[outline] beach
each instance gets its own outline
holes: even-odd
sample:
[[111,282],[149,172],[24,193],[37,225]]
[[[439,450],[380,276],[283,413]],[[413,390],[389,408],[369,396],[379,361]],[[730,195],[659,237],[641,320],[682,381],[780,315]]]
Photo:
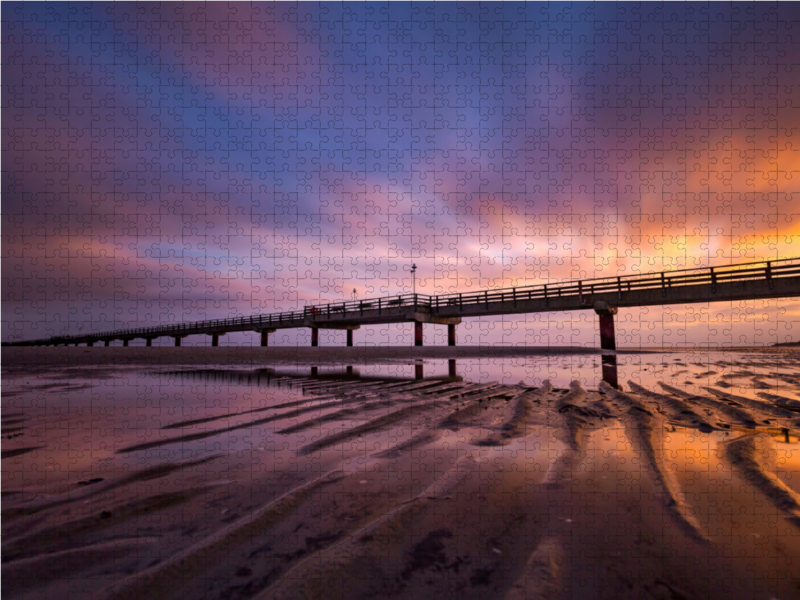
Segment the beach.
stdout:
[[702,351],[620,351],[620,390],[599,380],[601,352],[592,349],[458,348],[3,348],[2,449],[2,585],[8,598],[503,598],[800,598],[800,350],[791,348]]

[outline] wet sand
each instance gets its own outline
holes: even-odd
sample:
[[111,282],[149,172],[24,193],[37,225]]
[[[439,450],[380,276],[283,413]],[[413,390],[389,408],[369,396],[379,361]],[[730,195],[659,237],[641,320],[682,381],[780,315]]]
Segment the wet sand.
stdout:
[[[3,349],[2,585],[9,598],[376,598],[800,598],[800,350],[763,351],[759,369],[732,351],[729,364],[715,364],[712,384],[690,392],[665,381],[647,386],[625,380],[622,392],[603,384],[588,390],[577,380],[561,388],[546,380],[530,386],[444,377],[420,380],[319,378],[278,373],[256,386],[220,383],[202,371],[204,364],[250,364],[301,360],[278,349],[234,349],[226,363],[203,348],[58,348],[35,364],[29,349]],[[143,375],[133,355],[161,353],[161,366],[197,364],[196,374]],[[747,396],[725,382],[749,385]],[[347,361],[339,349],[319,349]]]

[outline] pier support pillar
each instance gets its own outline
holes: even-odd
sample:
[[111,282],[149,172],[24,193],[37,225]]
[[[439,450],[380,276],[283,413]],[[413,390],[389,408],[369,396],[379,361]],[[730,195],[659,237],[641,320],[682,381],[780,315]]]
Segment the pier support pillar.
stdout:
[[94,343],[93,341],[89,341],[88,343],[87,341],[87,347],[91,347],[95,344]]
[[599,317],[599,322],[601,349],[608,350],[616,350],[615,339],[614,320],[614,316],[619,310],[615,307],[608,306],[605,302],[596,302],[594,308]]
[[219,337],[226,334],[224,333],[226,332],[220,332],[216,333],[209,334],[212,338],[212,347],[218,347],[219,345]]
[[268,337],[270,333],[273,333],[277,330],[273,329],[260,329],[262,330],[257,330],[260,334],[260,343],[261,347],[268,347],[269,343],[269,337]]
[[347,333],[347,346],[352,348],[353,344],[353,330],[348,328]]
[[448,346],[456,346],[456,324],[448,324]]
[[423,346],[423,322],[415,321],[414,345],[420,347],[418,346]]
[[311,338],[311,346],[314,347],[318,347],[319,337],[319,329],[315,327],[313,327],[311,333],[312,333]]
[[110,346],[110,340],[105,340],[104,344],[106,348]]
[[127,339],[123,339],[123,346],[126,347],[129,345],[129,340]]
[[[614,316],[618,311],[617,307],[613,307],[604,302],[595,302],[594,309],[599,317],[600,338],[602,350],[616,350],[614,320]],[[617,363],[617,358],[615,354],[602,355],[602,365],[603,381],[615,388],[619,389]]]
[[152,342],[153,338],[146,338],[146,347],[152,347]]
[[424,370],[423,363],[420,361],[415,363],[415,380],[419,380],[423,379],[424,375]]
[[181,345],[181,341],[184,336],[173,336],[173,337],[175,341],[174,346],[176,347],[180,347]]

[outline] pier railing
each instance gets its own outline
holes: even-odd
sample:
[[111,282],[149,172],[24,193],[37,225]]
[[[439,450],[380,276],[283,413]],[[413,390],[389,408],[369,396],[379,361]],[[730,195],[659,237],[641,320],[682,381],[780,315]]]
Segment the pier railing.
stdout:
[[475,305],[507,300],[542,299],[577,296],[581,304],[586,304],[592,296],[603,293],[616,293],[620,299],[624,292],[648,290],[660,290],[663,297],[667,296],[669,290],[681,287],[709,284],[713,293],[715,287],[724,283],[751,280],[764,280],[769,290],[776,279],[800,276],[800,258],[700,268],[643,274],[633,274],[611,277],[571,281],[560,283],[498,289],[476,292],[447,294],[433,297],[432,307]]

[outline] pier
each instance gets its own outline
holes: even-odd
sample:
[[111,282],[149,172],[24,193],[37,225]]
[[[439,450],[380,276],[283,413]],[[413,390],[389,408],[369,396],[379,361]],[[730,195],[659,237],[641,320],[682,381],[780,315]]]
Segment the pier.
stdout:
[[614,318],[620,309],[659,305],[741,301],[800,296],[800,257],[781,260],[573,281],[438,295],[413,294],[307,305],[301,310],[195,322],[163,324],[147,327],[6,343],[6,346],[108,345],[119,339],[125,347],[133,339],[144,339],[148,347],[158,337],[171,337],[179,347],[183,338],[192,335],[209,336],[211,346],[218,346],[220,337],[233,332],[250,331],[259,332],[261,346],[268,346],[270,334],[282,329],[307,328],[311,330],[311,346],[319,346],[319,329],[347,330],[347,346],[353,346],[355,332],[365,325],[414,323],[414,346],[423,346],[423,325],[446,325],[448,345],[455,346],[457,341],[457,326],[466,318],[558,311],[593,310],[597,315],[602,350],[616,350]]

